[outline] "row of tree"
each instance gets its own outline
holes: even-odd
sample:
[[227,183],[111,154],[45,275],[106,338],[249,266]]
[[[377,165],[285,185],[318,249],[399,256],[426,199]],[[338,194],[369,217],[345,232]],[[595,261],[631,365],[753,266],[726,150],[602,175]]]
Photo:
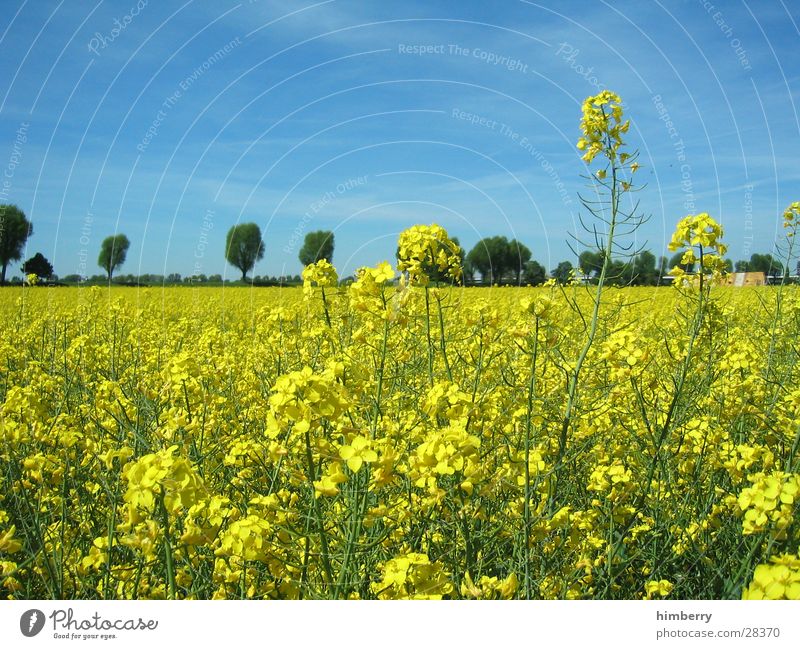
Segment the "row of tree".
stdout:
[[[5,284],[8,265],[12,262],[20,259],[28,238],[33,234],[33,226],[24,213],[15,205],[2,204],[0,208],[0,284]],[[102,242],[97,264],[106,271],[110,281],[113,270],[124,263],[130,243],[125,234],[118,234],[107,238]],[[26,274],[35,274],[39,277],[49,279],[55,274],[52,265],[41,253],[37,253],[22,264],[22,272]]]
[[[33,226],[24,213],[15,205],[0,205],[0,284],[5,284],[8,264],[20,259],[28,238],[33,234]],[[242,280],[247,280],[247,274],[264,255],[265,247],[258,224],[244,223],[231,227],[226,238],[225,256],[228,261],[242,272]],[[124,264],[131,243],[125,234],[116,234],[103,239],[98,258],[98,264],[106,273],[106,279],[110,282],[115,271]],[[308,233],[299,255],[300,260],[304,266],[323,258],[332,259],[334,243],[333,232],[319,231]],[[43,279],[51,279],[54,275],[53,265],[39,252],[24,262],[21,269],[24,274],[34,274]],[[208,278],[204,275],[198,275],[195,281],[223,281],[219,275]],[[274,282],[279,283],[285,278],[259,278],[265,283]],[[180,275],[174,274],[167,277],[167,281],[181,282]],[[148,275],[131,278],[136,283],[142,283],[143,279],[152,277]],[[82,281],[79,275],[71,275],[63,278],[68,281],[77,278]]]
[[[202,273],[183,277],[180,273],[171,273],[166,275],[145,273],[146,274],[114,274],[114,284],[137,286],[182,284],[195,285],[211,285],[228,284],[236,281],[218,274],[207,275]],[[302,282],[300,275],[267,276],[256,275],[250,281],[255,285],[272,286],[298,284]],[[79,274],[70,274],[62,277],[54,275],[49,279],[67,284],[83,283],[92,285],[109,283],[107,275],[96,274],[86,277]]]
[[[524,284],[537,285],[543,283],[548,276],[546,268],[533,258],[531,250],[521,242],[498,235],[482,239],[467,253],[461,252],[465,283],[473,284]],[[649,251],[645,250],[624,260],[606,259],[601,251],[583,251],[577,261],[584,281],[590,281],[600,275],[604,268],[607,282],[619,285],[657,285],[675,266],[681,266],[682,253],[677,253],[670,260],[663,256],[658,259]],[[259,226],[253,222],[233,225],[226,235],[225,257],[230,264],[241,271],[243,281],[248,281],[247,275],[265,254],[265,246]],[[5,283],[7,267],[10,262],[21,258],[25,243],[33,231],[33,226],[16,205],[0,205],[0,283]],[[335,237],[333,232],[321,230],[307,233],[298,257],[303,266],[322,260],[333,261]],[[106,272],[106,280],[111,281],[115,271],[124,264],[131,241],[123,234],[117,234],[102,240],[97,264]],[[747,260],[727,261],[729,271],[744,272],[763,272],[769,276],[788,274],[789,270],[770,254],[755,253]],[[198,275],[183,281],[178,273],[166,277],[151,275],[130,276],[117,279],[129,283],[152,283],[189,281],[193,283],[222,282],[221,275]],[[46,279],[53,277],[53,266],[40,252],[22,263],[22,272]],[[561,261],[548,275],[564,284],[575,276],[576,267],[569,261]],[[296,278],[258,278],[257,283],[282,283]],[[444,281],[435,268],[429,270],[432,281]],[[79,275],[64,277],[65,281],[83,281]],[[692,272],[692,265],[682,265],[685,271]],[[796,270],[800,275],[800,261]]]

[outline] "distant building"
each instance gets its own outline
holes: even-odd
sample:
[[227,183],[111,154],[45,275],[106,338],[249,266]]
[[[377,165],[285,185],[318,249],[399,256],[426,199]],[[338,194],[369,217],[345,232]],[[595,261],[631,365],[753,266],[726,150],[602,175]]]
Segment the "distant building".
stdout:
[[764,272],[737,272],[728,274],[726,283],[730,286],[740,287],[761,286],[766,285],[767,279]]

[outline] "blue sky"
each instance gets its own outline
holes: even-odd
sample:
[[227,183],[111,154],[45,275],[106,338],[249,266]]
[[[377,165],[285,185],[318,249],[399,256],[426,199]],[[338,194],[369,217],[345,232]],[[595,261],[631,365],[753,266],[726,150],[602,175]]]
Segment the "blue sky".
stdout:
[[236,222],[254,221],[262,227],[267,253],[254,270],[255,275],[298,274],[297,253],[305,231],[328,228],[336,232],[334,263],[342,276],[393,256],[398,233],[412,224],[438,222],[470,249],[481,237],[501,234],[522,240],[548,269],[571,256],[567,241],[585,212],[577,199],[586,169],[576,148],[582,99],[607,87],[622,95],[632,125],[627,142],[640,150],[641,211],[652,217],[636,234],[636,243],[663,255],[675,223],[685,214],[706,211],[722,221],[733,260],[773,250],[785,205],[800,198],[799,11],[797,3],[631,1],[627,2],[428,1],[418,2],[260,0],[229,2],[4,0],[0,23],[0,163],[4,168],[1,202],[16,203],[35,224],[25,256],[41,250],[60,274],[101,272],[95,263],[102,238],[123,231],[132,242],[123,273],[239,274],[223,260],[225,232]]

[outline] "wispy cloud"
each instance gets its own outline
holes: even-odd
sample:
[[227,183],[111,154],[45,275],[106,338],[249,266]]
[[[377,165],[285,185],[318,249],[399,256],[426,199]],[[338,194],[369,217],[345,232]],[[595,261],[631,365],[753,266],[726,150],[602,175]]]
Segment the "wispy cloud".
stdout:
[[[569,255],[567,232],[577,227],[585,168],[575,147],[581,100],[605,86],[622,94],[632,121],[628,141],[641,152],[644,210],[658,215],[640,234],[660,255],[673,223],[689,209],[712,211],[729,224],[730,250],[742,249],[743,231],[737,225],[746,187],[753,187],[753,208],[777,223],[779,206],[797,198],[796,151],[800,142],[800,62],[795,55],[796,26],[784,5],[723,6],[725,29],[697,3],[505,3],[500,7],[473,0],[462,2],[363,3],[352,0],[262,0],[225,6],[184,1],[152,3],[126,22],[131,4],[97,3],[86,5],[48,0],[7,11],[0,78],[9,97],[0,111],[0,163],[10,155],[20,123],[30,123],[8,195],[32,214],[36,228],[28,246],[56,257],[57,272],[69,272],[87,210],[94,214],[93,242],[117,223],[132,236],[132,255],[144,270],[166,267],[186,274],[203,213],[216,210],[210,247],[221,248],[226,228],[238,219],[256,220],[269,230],[268,253],[259,272],[299,271],[296,255],[282,250],[305,213],[344,180],[367,177],[367,183],[324,203],[306,225],[335,229],[342,262],[352,268],[394,253],[390,233],[421,220],[442,220],[468,247],[489,233],[519,236],[550,265]],[[181,82],[233,37],[241,42],[182,90]],[[753,234],[752,248],[771,248],[774,228],[766,225]],[[211,273],[224,268],[222,254],[206,260]],[[109,41],[92,53],[87,46],[98,34]],[[150,128],[155,130],[144,151],[136,150]],[[110,39],[117,19],[126,26]]]

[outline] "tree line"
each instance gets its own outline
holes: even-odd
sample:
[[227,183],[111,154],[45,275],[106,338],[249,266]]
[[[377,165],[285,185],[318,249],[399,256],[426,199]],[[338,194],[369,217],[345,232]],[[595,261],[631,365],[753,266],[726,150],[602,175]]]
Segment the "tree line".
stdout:
[[[601,251],[583,251],[577,256],[577,266],[568,260],[562,261],[549,271],[533,257],[532,251],[522,242],[498,235],[480,239],[469,252],[461,251],[464,283],[470,285],[540,285],[550,277],[561,284],[577,279],[588,283],[598,277],[605,265],[607,282],[611,284],[647,286],[661,284],[672,268],[679,266],[691,273],[694,266],[681,264],[682,256],[680,252],[669,258],[663,256],[657,259],[651,251],[643,250],[625,259],[606,259]],[[242,281],[266,285],[300,282],[299,276],[263,277],[248,278],[248,274],[264,256],[266,248],[258,224],[242,223],[231,227],[226,235],[225,256],[227,262],[240,271]],[[16,205],[0,205],[0,283],[5,284],[7,269],[11,261],[20,261],[26,242],[33,232],[33,225]],[[69,282],[112,280],[115,272],[124,264],[131,243],[125,234],[107,236],[101,243],[97,263],[106,275],[87,278],[74,274],[62,278]],[[297,256],[304,267],[324,259],[332,263],[335,241],[334,232],[322,230],[307,233]],[[768,276],[789,275],[789,269],[769,254],[753,253],[749,260],[725,261],[730,272],[763,272]],[[174,273],[166,276],[152,274],[117,276],[117,282],[139,284],[162,283],[215,283],[223,281],[222,275],[197,274],[186,278]],[[56,278],[52,264],[38,251],[20,266],[23,273],[47,280]],[[445,281],[434,267],[429,274],[433,282]],[[800,275],[800,261],[795,272]]]
[[[0,284],[5,284],[8,267],[11,262],[20,260],[28,240],[33,233],[33,226],[22,210],[15,205],[3,203],[0,207]],[[226,236],[225,259],[242,273],[241,281],[248,281],[247,274],[264,255],[265,248],[260,229],[256,223],[245,223],[232,226]],[[115,272],[125,263],[130,244],[128,237],[124,234],[119,233],[106,237],[101,243],[97,263],[105,272],[105,280],[111,283]],[[298,258],[304,266],[324,258],[332,259],[334,244],[334,234],[328,231],[308,232]],[[223,282],[222,276],[199,274],[183,279],[180,274],[175,273],[165,276],[151,274],[120,276],[127,283],[178,283],[188,281],[194,283]],[[42,253],[38,252],[22,263],[21,270],[24,275],[34,275],[43,280],[57,279],[52,265]],[[271,284],[300,282],[300,275],[290,276],[254,278],[258,283]],[[104,278],[96,275],[88,278],[77,274],[64,276],[66,282],[96,282]]]

